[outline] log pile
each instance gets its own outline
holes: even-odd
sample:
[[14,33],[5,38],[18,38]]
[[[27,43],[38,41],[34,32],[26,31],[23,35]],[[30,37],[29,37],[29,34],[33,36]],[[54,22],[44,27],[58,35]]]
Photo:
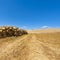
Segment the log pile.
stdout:
[[28,34],[26,30],[20,29],[16,27],[8,26],[3,26],[1,27],[0,28],[0,38],[13,36],[20,36],[26,34]]

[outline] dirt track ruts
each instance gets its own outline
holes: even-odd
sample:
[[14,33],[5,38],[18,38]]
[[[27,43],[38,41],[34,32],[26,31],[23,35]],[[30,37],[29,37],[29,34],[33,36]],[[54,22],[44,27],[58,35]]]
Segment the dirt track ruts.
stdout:
[[[27,34],[29,35],[24,35],[26,36],[16,38],[15,41],[11,42],[7,42],[9,44],[7,44],[3,45],[3,48],[1,44],[0,48],[1,46],[0,51],[0,60],[60,60],[60,56],[59,58],[60,54],[58,54],[50,47],[52,46],[48,46],[50,45],[43,42],[40,41],[42,40],[35,35],[37,34]],[[4,42],[2,43],[4,44]],[[6,43],[6,42],[5,42],[5,43]]]

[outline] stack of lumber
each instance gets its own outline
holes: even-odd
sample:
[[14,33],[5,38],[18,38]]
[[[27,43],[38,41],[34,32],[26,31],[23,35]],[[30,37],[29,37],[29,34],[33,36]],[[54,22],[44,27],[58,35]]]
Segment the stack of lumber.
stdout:
[[0,38],[3,37],[1,38],[5,37],[16,36],[20,36],[26,34],[28,34],[26,30],[20,29],[16,27],[10,26],[1,26],[0,29]]

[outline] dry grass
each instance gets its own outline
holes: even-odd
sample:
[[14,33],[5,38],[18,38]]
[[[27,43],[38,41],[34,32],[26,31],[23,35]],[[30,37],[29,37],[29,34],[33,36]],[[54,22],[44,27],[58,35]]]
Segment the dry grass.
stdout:
[[20,37],[21,36],[17,37],[9,37],[0,39],[0,60],[60,60],[60,32],[58,31],[59,32],[54,32],[46,33],[42,32],[44,33],[37,33],[33,32],[35,33],[30,33],[27,35],[22,36]]
[[60,32],[60,28],[57,29],[53,28],[51,29],[46,29],[34,30],[28,30],[29,33],[51,33],[56,32]]

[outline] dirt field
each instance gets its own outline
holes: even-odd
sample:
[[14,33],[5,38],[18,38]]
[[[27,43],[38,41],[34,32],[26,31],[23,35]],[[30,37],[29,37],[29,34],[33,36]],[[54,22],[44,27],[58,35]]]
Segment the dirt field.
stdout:
[[26,35],[19,37],[13,37],[7,38],[9,37],[1,39],[0,40],[0,60],[60,60],[60,33],[59,32],[55,32],[53,33],[30,33]]

